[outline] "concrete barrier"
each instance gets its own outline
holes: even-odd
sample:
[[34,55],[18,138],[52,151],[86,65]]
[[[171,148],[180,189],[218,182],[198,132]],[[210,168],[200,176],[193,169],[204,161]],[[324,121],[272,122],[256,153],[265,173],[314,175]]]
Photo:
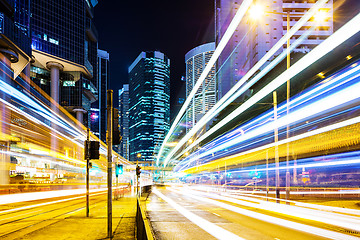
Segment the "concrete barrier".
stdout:
[[141,201],[139,197],[137,199],[137,204],[136,223],[136,235],[138,240],[152,240],[154,239],[150,224],[149,220],[147,218],[144,210],[144,206],[143,206]]

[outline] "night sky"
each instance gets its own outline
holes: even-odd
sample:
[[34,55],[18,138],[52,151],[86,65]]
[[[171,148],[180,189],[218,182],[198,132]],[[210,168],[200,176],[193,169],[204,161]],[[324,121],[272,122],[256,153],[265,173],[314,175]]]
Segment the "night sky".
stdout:
[[[114,100],[117,100],[117,91],[124,83],[128,83],[128,76],[127,72],[128,68],[140,53],[142,51],[158,50],[166,54],[171,59],[171,99],[172,117],[174,117],[174,105],[178,98],[185,95],[185,82],[180,82],[181,76],[185,75],[185,62],[184,58],[186,53],[193,48],[201,44],[214,41],[214,0],[183,0],[179,1],[159,0],[116,1],[106,0],[100,0],[98,4],[95,8],[95,21],[99,34],[99,48],[110,52],[110,88],[114,90]],[[360,8],[360,0],[336,0],[334,3],[335,14],[334,15],[334,22],[335,28],[339,27],[349,18],[359,12]]]
[[99,48],[110,52],[110,86],[114,91],[114,98],[117,98],[117,91],[124,83],[128,83],[128,68],[140,53],[142,51],[146,51],[157,50],[162,52],[170,58],[171,64],[171,100],[172,106],[181,95],[185,96],[185,82],[181,82],[181,76],[185,74],[185,54],[193,48],[203,43],[210,42],[214,40],[213,22],[214,4],[212,0],[184,0],[180,1],[156,0],[120,1],[100,0],[98,4],[95,8],[95,21],[99,34]]

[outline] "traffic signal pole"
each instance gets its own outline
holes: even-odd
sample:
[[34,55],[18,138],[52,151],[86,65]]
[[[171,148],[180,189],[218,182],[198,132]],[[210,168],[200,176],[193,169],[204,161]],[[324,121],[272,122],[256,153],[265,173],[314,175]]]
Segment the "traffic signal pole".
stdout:
[[112,238],[112,147],[113,125],[113,90],[107,90],[107,143],[108,171],[108,175],[107,179],[108,189],[107,203],[108,203],[107,207],[108,213],[108,238]]
[[90,154],[90,130],[91,129],[87,128],[87,132],[86,151],[86,217],[89,217],[89,179],[89,172]]

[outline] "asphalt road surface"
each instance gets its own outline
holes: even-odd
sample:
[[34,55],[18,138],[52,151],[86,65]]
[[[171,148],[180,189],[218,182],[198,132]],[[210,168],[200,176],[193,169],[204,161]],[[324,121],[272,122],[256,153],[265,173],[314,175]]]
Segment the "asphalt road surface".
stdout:
[[[223,195],[218,193],[209,193],[205,191],[193,191],[192,189],[182,188],[162,187],[164,188],[154,188],[147,204],[147,213],[156,239],[198,239],[202,240],[213,239],[283,240],[287,239],[296,240],[335,239],[360,239],[360,234],[357,230],[360,219],[360,215],[343,213],[334,211],[324,211],[316,209],[302,208],[295,206],[287,206],[286,204],[272,205],[277,203],[271,203],[264,201],[233,198],[230,196],[224,199],[216,197]],[[345,226],[337,226],[338,223]]]

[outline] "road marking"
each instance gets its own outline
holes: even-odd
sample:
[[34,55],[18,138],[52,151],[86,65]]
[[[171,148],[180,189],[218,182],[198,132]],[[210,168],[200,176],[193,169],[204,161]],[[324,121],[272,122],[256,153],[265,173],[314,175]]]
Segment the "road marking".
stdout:
[[237,207],[221,202],[208,198],[198,196],[193,194],[186,191],[179,191],[174,189],[170,189],[171,191],[188,196],[201,201],[216,205],[223,208],[249,217],[281,226],[299,231],[307,232],[307,233],[331,239],[338,240],[354,240],[359,238],[344,234],[328,230],[299,223],[263,214]]
[[212,213],[215,215],[220,217],[220,215],[215,213]]
[[235,240],[246,240],[220,227],[215,224],[208,221],[189,211],[161,193],[156,189],[153,189],[152,192],[164,200],[175,209],[184,216],[192,222],[213,236],[219,239],[228,240],[230,239]]

